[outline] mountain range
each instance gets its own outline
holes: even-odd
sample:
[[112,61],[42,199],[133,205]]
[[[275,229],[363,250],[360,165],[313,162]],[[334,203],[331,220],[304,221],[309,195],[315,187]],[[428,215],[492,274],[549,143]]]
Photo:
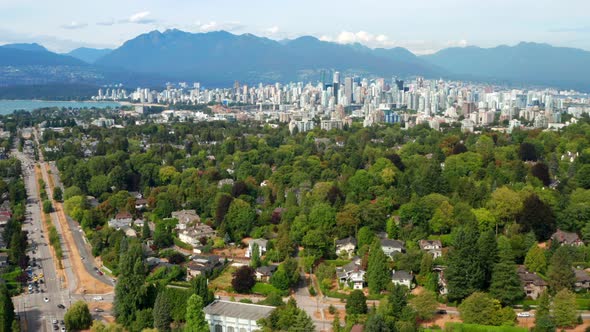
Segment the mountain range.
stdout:
[[323,41],[307,35],[296,39],[278,41],[249,34],[236,35],[223,31],[204,33],[192,33],[171,29],[163,32],[154,31],[137,36],[114,50],[81,48],[66,54],[52,53],[39,44],[13,44],[0,46],[0,86],[36,84],[78,83],[96,85],[123,83],[127,86],[163,86],[166,81],[197,81],[206,86],[229,86],[236,80],[244,83],[304,81],[318,81],[323,75],[330,82],[329,73],[335,69],[346,75],[351,75],[444,78],[522,85],[550,86],[559,88],[590,91],[590,52],[578,49],[551,46],[546,44],[528,43],[490,48],[469,47],[444,49],[434,54],[418,56],[403,48],[372,49],[359,44],[341,44]]

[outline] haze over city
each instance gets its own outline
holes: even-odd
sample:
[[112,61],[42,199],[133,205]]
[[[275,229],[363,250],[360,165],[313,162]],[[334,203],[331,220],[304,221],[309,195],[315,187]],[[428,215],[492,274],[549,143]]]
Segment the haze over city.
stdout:
[[38,42],[53,51],[66,52],[81,46],[114,48],[137,35],[156,29],[162,30],[176,28],[191,32],[205,32],[224,30],[237,34],[250,33],[278,40],[310,34],[321,39],[343,43],[358,42],[370,47],[404,47],[418,54],[429,54],[446,47],[471,45],[490,47],[505,44],[513,45],[521,41],[549,43],[553,45],[590,49],[590,28],[587,21],[590,2],[582,0],[554,1],[550,0],[496,1],[449,0],[387,1],[370,0],[366,1],[313,1],[309,0],[276,2],[271,0],[251,1],[227,0],[219,1],[205,0],[199,1],[179,0],[117,1],[113,0],[89,1],[58,0],[52,1],[23,0],[2,0],[0,4],[0,44],[18,42]]

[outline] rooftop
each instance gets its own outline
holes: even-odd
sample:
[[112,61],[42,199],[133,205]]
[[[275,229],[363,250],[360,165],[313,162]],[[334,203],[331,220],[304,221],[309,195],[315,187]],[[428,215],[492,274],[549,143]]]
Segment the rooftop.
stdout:
[[216,300],[203,309],[205,314],[223,316],[257,321],[257,320],[268,317],[275,308],[276,307],[260,305]]

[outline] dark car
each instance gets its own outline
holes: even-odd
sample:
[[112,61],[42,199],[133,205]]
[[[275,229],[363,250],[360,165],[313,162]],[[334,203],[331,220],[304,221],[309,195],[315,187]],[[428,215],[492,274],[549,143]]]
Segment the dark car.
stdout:
[[65,306],[62,304],[58,304],[57,307],[61,309],[65,309]]
[[97,312],[103,312],[104,310],[100,308],[95,308],[94,311]]
[[448,313],[446,312],[448,311],[444,310],[440,309],[442,310],[438,310],[437,309],[436,314],[442,315],[446,315]]
[[57,325],[53,325],[53,330],[57,330],[55,331],[59,330],[59,326]]

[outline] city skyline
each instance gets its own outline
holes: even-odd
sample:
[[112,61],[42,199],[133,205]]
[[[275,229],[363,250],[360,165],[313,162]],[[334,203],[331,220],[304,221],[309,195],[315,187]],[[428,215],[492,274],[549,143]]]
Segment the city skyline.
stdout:
[[307,0],[277,5],[269,0],[258,1],[255,5],[231,0],[221,2],[176,0],[166,2],[157,0],[120,2],[109,0],[81,4],[70,0],[60,0],[44,3],[32,0],[25,1],[5,0],[0,5],[0,44],[19,42],[37,42],[54,51],[65,52],[81,46],[116,48],[125,41],[145,32],[175,28],[191,32],[204,32],[224,30],[237,34],[249,33],[277,40],[294,38],[308,34],[324,40],[347,44],[357,42],[370,47],[404,47],[418,54],[432,53],[447,47],[472,45],[484,47],[491,47],[503,44],[513,45],[521,41],[531,41],[590,50],[589,27],[585,21],[590,3],[578,0],[571,0],[564,4],[547,0],[537,1],[524,0],[513,2],[503,0],[490,3],[478,3],[476,7],[468,0],[431,2],[423,0],[409,3],[395,2],[365,1],[361,4],[349,1],[315,3]]

